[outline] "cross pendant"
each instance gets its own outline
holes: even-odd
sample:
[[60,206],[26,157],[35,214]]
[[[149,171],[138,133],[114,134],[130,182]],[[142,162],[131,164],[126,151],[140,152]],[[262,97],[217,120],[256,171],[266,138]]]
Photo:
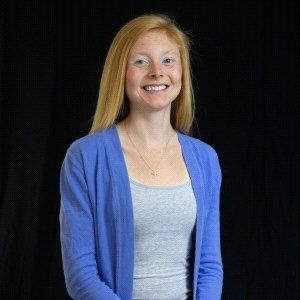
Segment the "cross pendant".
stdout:
[[154,175],[154,179],[156,179],[156,178],[158,175],[159,174],[155,171],[150,174]]

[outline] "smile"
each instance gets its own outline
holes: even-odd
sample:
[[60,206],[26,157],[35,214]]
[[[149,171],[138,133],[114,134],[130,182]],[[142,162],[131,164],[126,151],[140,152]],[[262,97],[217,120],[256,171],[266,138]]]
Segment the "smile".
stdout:
[[147,85],[143,87],[143,89],[149,92],[154,92],[166,90],[168,87],[168,85],[167,85],[161,84],[163,85]]

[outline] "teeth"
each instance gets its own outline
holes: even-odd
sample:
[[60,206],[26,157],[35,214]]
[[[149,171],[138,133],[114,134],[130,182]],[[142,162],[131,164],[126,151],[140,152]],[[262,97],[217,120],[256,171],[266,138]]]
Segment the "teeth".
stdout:
[[166,89],[167,86],[166,85],[162,85],[156,86],[148,85],[150,86],[145,86],[144,89],[148,91],[154,90],[157,91]]

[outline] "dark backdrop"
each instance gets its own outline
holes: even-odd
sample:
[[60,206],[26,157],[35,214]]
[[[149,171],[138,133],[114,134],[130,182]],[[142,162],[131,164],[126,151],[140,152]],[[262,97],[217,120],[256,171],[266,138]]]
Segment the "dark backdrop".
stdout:
[[0,299],[69,299],[65,288],[60,249],[58,213],[60,205],[59,182],[59,171],[67,148],[74,140],[87,134],[91,126],[91,118],[95,110],[102,66],[109,46],[118,29],[131,18],[143,12],[163,12],[172,14],[184,30],[190,31],[194,42],[191,55],[195,83],[198,128],[195,136],[212,145],[218,153],[223,173],[221,196],[221,237],[224,272],[223,299],[298,299],[298,258],[297,211],[299,195],[298,142],[298,77],[299,49],[298,12],[295,1],[197,1],[119,1],[69,1],[62,3],[39,1],[0,1],[1,43],[0,51],[1,105],[0,225]]

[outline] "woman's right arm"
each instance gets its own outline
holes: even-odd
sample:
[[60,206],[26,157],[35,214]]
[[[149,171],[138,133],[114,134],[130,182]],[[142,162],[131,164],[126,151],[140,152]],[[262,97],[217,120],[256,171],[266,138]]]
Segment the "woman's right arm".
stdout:
[[63,267],[67,291],[72,298],[76,300],[120,300],[120,298],[114,293],[112,289],[101,280],[98,274],[96,258],[95,242],[92,207],[88,195],[86,182],[83,171],[79,161],[73,153],[68,150],[61,167],[60,176],[60,187],[61,203],[59,216],[60,226],[60,236],[62,256]]

